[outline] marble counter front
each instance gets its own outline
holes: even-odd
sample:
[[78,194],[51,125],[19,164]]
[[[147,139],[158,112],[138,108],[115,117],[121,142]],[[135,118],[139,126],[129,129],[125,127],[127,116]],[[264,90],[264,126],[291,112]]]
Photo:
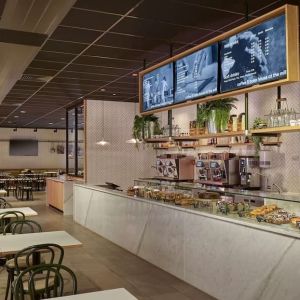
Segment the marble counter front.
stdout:
[[298,299],[300,292],[299,282],[300,278],[300,263],[297,255],[300,249],[300,241],[296,234],[287,235],[283,232],[266,229],[256,224],[250,224],[220,216],[214,216],[210,214],[186,209],[149,200],[131,197],[121,193],[93,186],[74,184],[74,220],[84,226],[142,258],[202,290],[218,299],[231,300],[276,299]]

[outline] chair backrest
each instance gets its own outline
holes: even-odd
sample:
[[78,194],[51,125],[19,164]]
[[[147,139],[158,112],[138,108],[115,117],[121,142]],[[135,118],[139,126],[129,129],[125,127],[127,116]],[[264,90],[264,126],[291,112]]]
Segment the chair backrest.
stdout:
[[[39,299],[41,295],[45,295],[47,299],[50,298],[54,298],[64,296],[67,289],[68,295],[73,294],[73,295],[77,294],[77,280],[76,276],[72,270],[64,265],[53,264],[51,265],[42,265],[32,266],[26,269],[19,274],[17,278],[14,282],[14,300],[24,300],[26,295],[26,299],[34,300]],[[70,283],[72,287],[66,286],[66,282],[68,286]]]
[[15,268],[16,273],[19,274],[24,268],[24,262],[26,267],[30,267],[34,264],[40,264],[40,260],[39,258],[42,253],[42,258],[43,264],[48,264],[46,265],[55,264],[59,265],[62,263],[64,255],[64,248],[57,244],[49,243],[47,244],[41,244],[30,246],[21,250],[15,254],[14,260]]
[[0,208],[11,208],[12,207],[10,203],[7,202],[4,198],[0,198]]
[[1,213],[0,214],[0,233],[3,233],[4,231],[4,229],[8,222],[7,221],[12,218],[14,218],[18,221],[19,220],[25,220],[25,216],[24,213],[21,212],[16,210],[10,210],[12,211],[8,211]]
[[18,220],[8,223],[4,228],[3,235],[6,235],[7,233],[16,234],[21,234],[38,232],[42,232],[42,228],[41,228],[40,224],[35,221],[31,220]]

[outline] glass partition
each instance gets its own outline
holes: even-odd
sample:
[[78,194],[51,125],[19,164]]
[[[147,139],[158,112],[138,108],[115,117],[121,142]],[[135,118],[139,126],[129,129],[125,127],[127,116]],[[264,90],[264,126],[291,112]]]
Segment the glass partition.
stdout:
[[67,108],[66,121],[67,126],[66,129],[67,148],[66,155],[66,169],[68,175],[80,177],[84,177],[84,107],[83,102],[77,105],[68,109]]

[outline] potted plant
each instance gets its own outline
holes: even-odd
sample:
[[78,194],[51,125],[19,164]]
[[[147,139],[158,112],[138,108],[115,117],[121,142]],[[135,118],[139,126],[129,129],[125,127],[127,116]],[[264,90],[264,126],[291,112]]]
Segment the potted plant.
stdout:
[[197,113],[197,127],[201,128],[206,125],[209,133],[214,133],[223,132],[227,127],[228,122],[230,117],[230,112],[232,108],[237,108],[234,104],[237,100],[236,98],[224,98],[219,100],[211,101],[199,106]]
[[209,133],[217,133],[224,132],[227,127],[230,116],[230,112],[232,108],[236,108],[237,107],[233,104],[238,100],[235,98],[222,98],[224,99],[220,99],[213,101],[207,103],[208,109],[209,111],[208,122],[207,124]]
[[154,135],[157,134],[161,134],[161,132],[160,125],[158,121],[158,117],[152,114],[150,115],[142,116],[136,115],[134,119],[133,129],[132,130],[132,134],[133,138],[140,141],[146,138],[150,138]]

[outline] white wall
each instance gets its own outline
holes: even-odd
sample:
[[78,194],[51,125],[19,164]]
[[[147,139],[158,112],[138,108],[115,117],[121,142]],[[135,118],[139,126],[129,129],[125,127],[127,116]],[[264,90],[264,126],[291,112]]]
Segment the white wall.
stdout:
[[105,102],[105,124],[104,128],[105,138],[112,144],[102,147],[95,143],[102,139],[102,101],[92,100],[87,100],[87,106],[86,132],[87,136],[87,182],[93,184],[102,184],[107,181],[116,183],[124,189],[133,184],[133,180],[140,177],[150,177],[154,175],[154,169],[150,166],[155,164],[155,153],[150,146],[137,150],[135,145],[124,142],[131,138],[132,127],[135,111],[133,103],[111,102]]
[[[50,149],[52,146],[56,147],[59,143],[65,145],[65,130],[60,130],[56,133],[52,130],[42,129],[38,129],[38,131],[34,133],[33,129],[19,129],[15,132],[9,128],[0,128],[0,170],[5,169],[14,169],[33,168],[41,169],[48,168],[46,169],[58,168],[65,169],[65,154],[50,153]],[[9,156],[9,139],[34,139],[39,140],[38,148],[39,146],[38,156]],[[49,142],[41,142],[43,141],[51,141]]]

